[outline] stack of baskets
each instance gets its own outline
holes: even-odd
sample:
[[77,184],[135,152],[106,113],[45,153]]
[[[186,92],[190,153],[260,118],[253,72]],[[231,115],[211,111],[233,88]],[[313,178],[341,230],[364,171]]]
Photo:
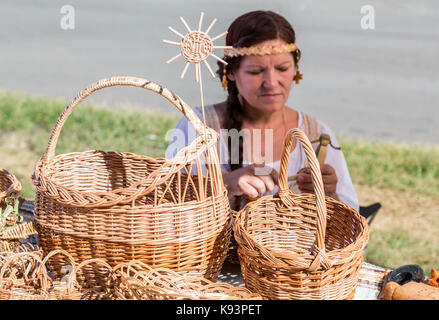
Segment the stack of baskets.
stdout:
[[[279,176],[279,194],[262,197],[255,201],[249,203],[239,213],[234,224],[234,234],[239,246],[238,253],[245,284],[250,291],[257,293],[268,299],[350,299],[354,297],[359,273],[363,262],[363,252],[368,240],[368,225],[364,218],[356,211],[345,204],[325,196],[319,164],[307,136],[299,129],[291,129],[285,138]],[[302,144],[311,168],[315,194],[304,194],[296,195],[289,190],[287,180],[290,152],[293,138],[297,138]]]
[[[133,77],[112,77],[95,83],[80,92],[66,108],[59,118],[51,134],[45,154],[36,165],[33,180],[36,187],[35,210],[35,223],[38,233],[39,242],[45,254],[53,250],[61,249],[68,251],[77,262],[97,257],[103,259],[112,266],[133,260],[139,260],[152,267],[166,267],[178,272],[195,271],[208,279],[215,280],[219,274],[228,249],[231,233],[231,218],[227,192],[223,184],[216,146],[217,133],[203,124],[189,106],[171,91],[153,82]],[[173,159],[155,158],[124,152],[111,152],[96,150],[55,155],[57,140],[65,122],[78,104],[95,91],[111,86],[132,86],[150,90],[163,96],[183,113],[199,134],[194,143],[179,151]],[[54,258],[48,264],[51,269],[58,269],[67,261]],[[93,282],[93,273],[83,269],[88,282]]]

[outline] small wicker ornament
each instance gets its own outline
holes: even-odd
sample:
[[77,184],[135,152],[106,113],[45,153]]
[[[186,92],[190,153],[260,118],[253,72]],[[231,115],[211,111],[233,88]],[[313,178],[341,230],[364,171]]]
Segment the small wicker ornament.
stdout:
[[199,83],[201,106],[204,125],[206,124],[206,120],[204,108],[204,100],[201,67],[200,67],[202,61],[213,78],[216,77],[207,60],[210,56],[221,62],[225,67],[228,63],[217,56],[213,52],[214,49],[231,49],[234,47],[228,46],[218,46],[213,44],[214,41],[226,35],[227,31],[224,32],[212,38],[208,34],[216,22],[216,18],[212,20],[206,31],[202,32],[201,30],[204,14],[205,13],[201,12],[197,30],[192,30],[181,16],[180,19],[188,32],[186,35],[183,35],[171,27],[168,29],[175,34],[181,39],[180,42],[171,41],[167,40],[163,40],[164,43],[179,46],[181,52],[167,61],[168,64],[182,56],[186,59],[186,63],[180,77],[183,79],[190,64],[193,63],[195,67],[195,81]]
[[[289,131],[285,137],[279,175],[279,194],[266,196],[249,203],[239,213],[234,224],[234,234],[239,246],[238,253],[245,284],[248,289],[268,299],[353,299],[357,285],[358,277],[363,261],[363,250],[367,244],[369,228],[366,221],[358,212],[345,204],[325,196],[319,164],[308,138],[300,129],[294,128]],[[293,137],[301,142],[310,165],[315,194],[294,194],[288,187],[288,164]]]
[[0,270],[0,300],[47,300],[49,296],[47,288],[50,282],[47,272],[41,260],[41,256],[37,253],[31,252],[12,253],[5,257]]
[[14,175],[10,173],[5,169],[0,168],[0,206],[5,197],[18,197],[21,191],[21,184],[18,179]]
[[[103,259],[90,259],[83,261],[77,265],[71,255],[67,252],[63,250],[53,250],[43,258],[42,252],[38,251],[34,252],[21,252],[19,253],[7,252],[0,254],[0,300],[92,300],[115,299],[125,299],[124,294],[127,290],[120,283],[128,283],[121,274],[116,277],[111,267]],[[65,264],[62,268],[60,277],[54,276],[54,270],[49,270],[45,267],[52,258],[56,257],[63,260]],[[85,269],[89,272],[94,272],[94,278],[99,278],[99,281],[87,282],[84,273]]]
[[201,31],[201,26],[203,21],[204,13],[201,12],[197,30],[192,30],[188,25],[184,19],[180,17],[181,22],[183,23],[188,32],[186,35],[183,35],[171,27],[168,29],[180,38],[180,42],[167,40],[163,40],[164,43],[172,45],[179,46],[181,52],[167,61],[167,63],[170,63],[182,56],[186,59],[186,63],[180,78],[184,78],[186,72],[191,62],[194,63],[195,69],[195,81],[200,83],[200,89],[202,93],[201,80],[201,72],[200,65],[202,61],[214,79],[215,75],[207,61],[207,58],[212,57],[227,66],[227,62],[217,56],[213,52],[214,49],[231,49],[231,46],[218,46],[213,44],[214,41],[226,35],[227,31],[220,34],[212,38],[209,36],[209,32],[218,19],[215,18],[204,32]]
[[[66,108],[59,118],[51,134],[45,154],[37,164],[33,177],[36,188],[35,211],[35,226],[38,232],[39,243],[45,254],[53,250],[61,249],[70,253],[76,262],[99,257],[112,266],[135,259],[155,267],[165,267],[178,271],[196,271],[210,279],[216,279],[221,269],[230,240],[231,230],[230,209],[226,190],[223,183],[216,147],[218,135],[214,130],[206,127],[187,104],[170,90],[148,80],[132,77],[114,77],[96,82],[82,91]],[[76,106],[84,99],[96,91],[111,86],[132,86],[152,91],[163,96],[185,115],[200,135],[192,144],[178,152],[173,159],[155,158],[124,152],[111,152],[96,150],[55,155],[55,147],[63,125]],[[50,269],[59,270],[63,263],[55,257],[48,262]],[[90,277],[86,281],[93,282],[93,273],[84,272]],[[194,168],[198,175],[192,174]]]
[[236,287],[226,283],[218,282],[214,283],[206,279],[195,273],[178,273],[172,270],[165,268],[160,268],[154,269],[146,265],[139,261],[131,261],[128,263],[120,264],[114,268],[115,273],[125,278],[128,282],[126,287],[130,289],[129,298],[139,300],[261,300],[263,299],[260,295],[252,293],[244,287]]
[[[126,289],[120,284],[128,282],[122,275],[116,275],[111,266],[102,259],[95,258],[86,260],[75,266],[75,267],[68,277],[65,285],[65,289],[58,299],[67,300],[125,300],[125,293]],[[85,272],[93,272],[99,280],[98,282],[87,282],[88,277]]]

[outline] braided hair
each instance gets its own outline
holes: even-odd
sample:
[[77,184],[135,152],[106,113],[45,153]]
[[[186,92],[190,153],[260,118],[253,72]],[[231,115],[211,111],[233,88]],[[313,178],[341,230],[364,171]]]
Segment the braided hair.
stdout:
[[[226,45],[235,47],[249,47],[268,40],[279,39],[283,40],[288,43],[294,43],[296,39],[294,30],[287,20],[275,12],[258,10],[244,14],[239,17],[230,25],[226,39]],[[239,91],[234,81],[228,81],[227,88],[228,95],[226,102],[227,105],[223,123],[223,127],[228,130],[235,129],[239,132],[242,128],[244,113],[243,107],[240,102],[238,97]],[[244,57],[224,57],[224,60],[228,63],[226,71],[226,75],[238,69],[243,58]],[[232,162],[232,157],[229,157],[230,166],[232,171],[241,167],[243,162],[243,139],[239,139],[239,163]],[[217,73],[222,80],[225,69],[221,62],[217,62],[219,67]],[[300,50],[291,53],[297,66],[300,58]],[[227,142],[229,154],[231,154],[231,142],[229,138],[228,144]]]

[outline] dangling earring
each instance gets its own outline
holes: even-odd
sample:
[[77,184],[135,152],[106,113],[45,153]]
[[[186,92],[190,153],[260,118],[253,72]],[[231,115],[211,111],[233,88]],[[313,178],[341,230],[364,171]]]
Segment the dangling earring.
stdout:
[[226,89],[227,91],[228,82],[226,72],[227,74],[226,70],[226,66],[224,65],[222,80],[222,86],[225,92]]
[[297,68],[295,76],[294,75],[293,80],[297,83],[295,84],[299,84],[301,82],[299,81],[303,79],[303,74],[300,72],[299,67],[297,64]]

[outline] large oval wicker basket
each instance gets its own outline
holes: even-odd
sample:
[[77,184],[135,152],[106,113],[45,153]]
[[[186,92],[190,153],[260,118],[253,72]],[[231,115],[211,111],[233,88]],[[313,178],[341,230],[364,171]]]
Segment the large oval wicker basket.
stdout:
[[[46,151],[36,166],[32,181],[36,185],[35,222],[41,247],[46,254],[52,250],[63,249],[70,253],[77,262],[98,257],[106,260],[111,266],[135,259],[155,267],[166,267],[176,271],[196,271],[210,279],[216,279],[224,261],[231,235],[231,218],[227,192],[224,186],[215,145],[218,138],[217,133],[203,124],[190,107],[179,97],[169,90],[153,82],[133,77],[114,77],[96,82],[79,93],[61,114],[51,134]],[[199,134],[193,143],[181,150],[171,159],[155,158],[124,152],[111,152],[96,150],[55,155],[55,149],[60,132],[66,120],[80,102],[95,91],[111,86],[132,86],[150,90],[163,96],[184,114]],[[57,263],[54,257],[48,265],[53,265]],[[92,281],[93,275],[90,270],[88,282]]]
[[[367,243],[369,230],[365,219],[355,210],[343,203],[325,196],[319,164],[309,141],[305,134],[299,128],[290,130],[285,138],[279,175],[279,195],[265,196],[247,204],[239,213],[234,225],[234,234],[239,246],[238,253],[245,284],[248,289],[269,299],[350,299],[354,297],[359,272],[363,262],[363,250]],[[294,136],[301,142],[311,167],[313,183],[315,194],[294,194],[289,190],[287,180],[290,152]]]

